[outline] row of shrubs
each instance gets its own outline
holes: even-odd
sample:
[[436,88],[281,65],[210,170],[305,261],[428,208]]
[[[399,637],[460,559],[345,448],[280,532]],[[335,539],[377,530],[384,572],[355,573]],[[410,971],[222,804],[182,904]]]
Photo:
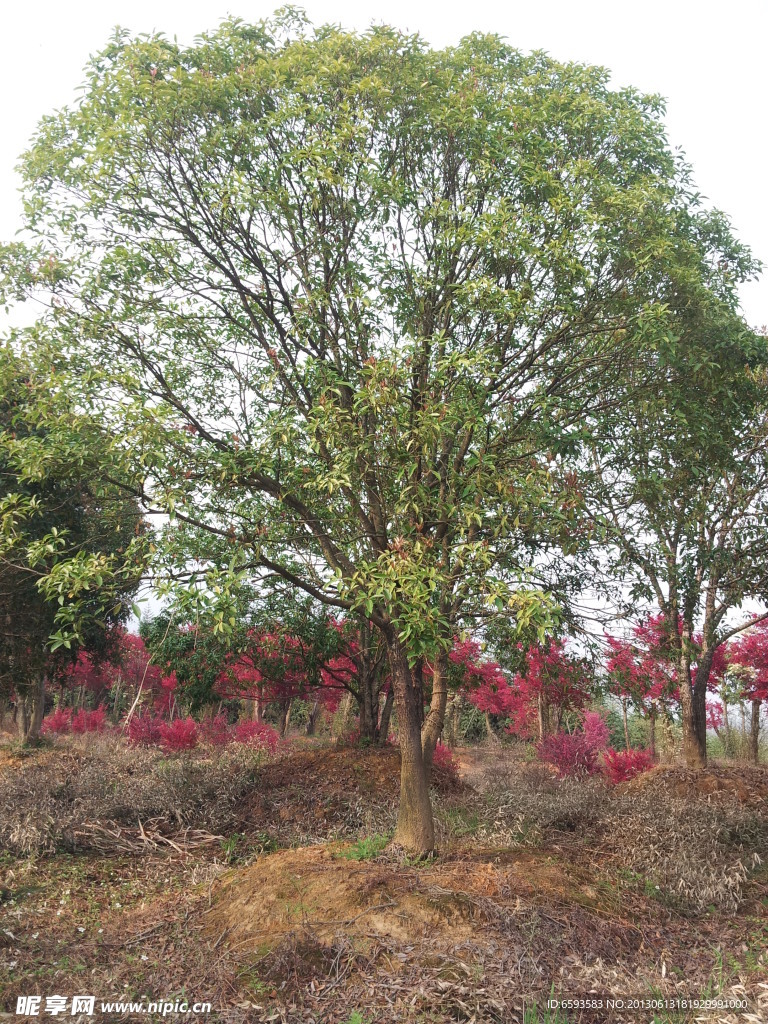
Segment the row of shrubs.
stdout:
[[[601,775],[614,784],[628,781],[654,765],[649,751],[642,749],[615,750],[608,745],[609,731],[603,718],[598,712],[585,712],[579,727],[571,733],[559,732],[546,737],[536,748],[539,759],[554,766],[560,776],[583,775]],[[269,724],[248,720],[230,725],[223,713],[198,722],[189,717],[169,721],[145,711],[119,726],[132,746],[158,747],[170,753],[192,750],[202,743],[218,747],[233,742],[262,747],[272,753],[280,743],[278,733]],[[94,710],[57,708],[43,723],[42,732],[50,734],[101,732],[108,728],[105,709],[97,706]],[[458,764],[449,748],[438,743],[434,756],[434,764],[456,775]]]
[[[230,725],[223,713],[199,722],[190,717],[173,719],[169,721],[145,711],[132,716],[128,722],[118,725],[116,729],[123,732],[131,746],[158,747],[170,753],[192,750],[202,743],[219,747],[232,742],[261,747],[272,753],[280,742],[278,732],[268,724],[249,720]],[[82,709],[75,712],[67,708],[58,708],[44,720],[41,732],[48,735],[78,734],[104,732],[109,728],[104,707],[99,707],[90,711]]]
[[653,767],[654,762],[650,752],[644,749],[616,750],[608,745],[609,731],[606,722],[598,712],[584,712],[580,727],[571,733],[559,732],[548,736],[536,746],[539,759],[556,767],[560,776],[585,775],[601,775],[614,784],[628,781]]

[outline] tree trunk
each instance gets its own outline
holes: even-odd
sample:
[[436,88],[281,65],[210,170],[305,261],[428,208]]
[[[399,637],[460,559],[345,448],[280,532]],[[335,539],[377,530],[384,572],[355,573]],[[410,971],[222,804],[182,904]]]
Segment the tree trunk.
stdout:
[[350,731],[351,724],[354,718],[354,697],[350,692],[346,692],[342,698],[334,718],[332,730],[335,740],[342,740]]
[[649,713],[649,747],[651,756],[654,761],[656,760],[656,708],[652,703]]
[[383,708],[380,717],[379,722],[378,741],[379,745],[386,745],[388,738],[392,711],[394,703],[394,690],[390,682],[387,692]]
[[313,736],[315,733],[317,717],[318,717],[320,706],[319,701],[314,701],[312,708],[308,715],[305,731],[306,736]]
[[688,768],[706,768],[706,685],[703,690],[699,687],[698,670],[696,685],[692,685],[690,665],[690,634],[681,638],[682,647],[678,663],[678,682],[680,695],[682,719],[682,739],[683,755]]
[[447,701],[447,655],[441,653],[434,661],[432,675],[432,691],[430,707],[421,731],[422,746],[427,783],[431,782],[431,772],[435,748],[444,726]]
[[750,738],[750,760],[757,765],[759,758],[760,711],[761,700],[751,700],[751,707]]
[[725,754],[729,757],[732,755],[732,740],[730,722],[728,714],[727,693],[727,685],[724,678],[721,687],[720,696],[723,709],[724,743]]
[[706,745],[703,750],[696,722],[695,696],[691,691],[690,684],[686,687],[684,683],[680,686],[682,720],[682,739],[683,755],[688,768],[706,768]]
[[371,742],[375,741],[378,725],[378,703],[375,691],[375,678],[372,672],[365,671],[360,681],[361,692],[359,706],[360,737]]
[[626,698],[622,698],[622,709],[623,725],[625,741],[625,747],[627,751],[631,750],[631,746],[628,727],[627,704]]
[[423,713],[423,696],[419,681],[409,666],[406,655],[394,629],[390,628],[387,637],[395,703],[397,711],[401,756],[401,790],[395,841],[409,852],[418,856],[428,855],[434,848],[434,825],[421,739],[421,721]]
[[490,746],[494,747],[499,745],[500,741],[493,727],[490,713],[485,711],[486,738]]
[[543,741],[551,732],[550,710],[548,701],[543,691],[539,691],[537,702],[539,741]]
[[284,739],[287,733],[292,703],[292,698],[280,701],[279,735]]
[[458,746],[460,741],[460,728],[461,718],[464,702],[464,697],[461,692],[457,692],[447,707],[444,729],[445,738],[449,746],[454,747]]
[[41,673],[38,679],[32,683],[17,696],[17,727],[20,741],[24,744],[37,742],[44,715],[45,695],[45,676]]

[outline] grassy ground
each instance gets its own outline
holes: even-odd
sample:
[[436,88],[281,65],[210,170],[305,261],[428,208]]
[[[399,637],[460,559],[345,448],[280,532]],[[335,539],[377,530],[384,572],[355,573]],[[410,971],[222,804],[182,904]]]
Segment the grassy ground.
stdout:
[[[703,774],[668,767],[613,792],[595,781],[560,781],[507,747],[461,750],[459,778],[439,770],[434,793],[441,852],[434,860],[418,865],[390,845],[398,787],[398,752],[291,746],[272,762],[245,751],[203,752],[169,758],[147,751],[129,751],[113,740],[69,740],[22,755],[7,746],[0,753],[0,1010],[12,1015],[19,995],[91,994],[100,1000],[211,1002],[211,1019],[326,1024],[577,1022],[767,1021],[768,1008],[768,874],[759,859],[768,837],[768,771],[717,767]],[[747,1008],[677,1008],[683,999],[747,1001]],[[606,1001],[667,1000],[667,1007],[607,1008]],[[101,1019],[146,1021],[154,1015],[114,1011]],[[573,1009],[547,1009],[549,999],[580,1001]]]

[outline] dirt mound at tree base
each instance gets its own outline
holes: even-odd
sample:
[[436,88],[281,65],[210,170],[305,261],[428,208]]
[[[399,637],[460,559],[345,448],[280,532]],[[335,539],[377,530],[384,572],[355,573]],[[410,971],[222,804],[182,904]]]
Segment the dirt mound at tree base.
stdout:
[[714,764],[702,769],[691,769],[681,765],[660,765],[637,777],[621,788],[626,792],[643,791],[648,789],[659,790],[682,799],[698,799],[714,802],[732,803],[734,799],[740,804],[755,810],[768,817],[768,768],[755,765],[720,765]]
[[464,938],[471,934],[468,910],[456,901],[439,901],[414,889],[408,876],[394,871],[391,865],[355,861],[345,858],[343,845],[333,845],[281,851],[260,859],[250,867],[233,872],[218,883],[215,892],[215,904],[206,915],[205,930],[209,937],[224,937],[226,946],[267,952],[288,935],[304,933],[318,943],[330,944],[337,935],[365,937],[384,936],[406,942],[416,941],[438,929],[449,927],[454,938]]
[[340,938],[364,946],[367,940],[392,940],[405,945],[427,940],[448,946],[464,940],[485,945],[491,932],[511,943],[526,943],[531,926],[540,920],[542,903],[550,907],[555,915],[548,918],[567,932],[579,932],[581,948],[604,957],[621,948],[628,950],[638,945],[638,932],[624,922],[603,921],[600,929],[584,927],[591,911],[604,902],[591,873],[529,851],[474,850],[471,856],[417,865],[399,864],[388,851],[380,859],[359,862],[349,859],[350,844],[335,843],[265,855],[246,868],[236,869],[216,882],[212,893],[213,905],[203,914],[203,931],[218,946],[267,955],[289,938],[331,948]]
[[[347,834],[363,826],[369,831],[386,831],[395,822],[370,823],[365,817],[381,809],[389,817],[396,810],[400,791],[400,748],[386,746],[363,749],[350,747],[291,750],[260,768],[251,793],[239,807],[239,826],[246,832],[265,829],[279,837],[281,846],[296,838],[320,841],[337,830]],[[432,784],[441,794],[457,794],[469,791],[469,787],[450,769],[434,766]]]

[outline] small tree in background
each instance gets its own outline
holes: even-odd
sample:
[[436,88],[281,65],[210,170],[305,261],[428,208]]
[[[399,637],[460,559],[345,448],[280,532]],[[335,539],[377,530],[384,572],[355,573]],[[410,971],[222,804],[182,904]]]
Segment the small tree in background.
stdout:
[[41,370],[6,345],[0,346],[0,690],[15,699],[17,732],[24,743],[38,738],[44,712],[46,682],[66,673],[82,651],[81,672],[115,655],[114,627],[126,619],[144,567],[146,551],[143,522],[127,476],[121,481],[121,461],[104,429],[94,421],[74,411],[62,383],[50,365]]

